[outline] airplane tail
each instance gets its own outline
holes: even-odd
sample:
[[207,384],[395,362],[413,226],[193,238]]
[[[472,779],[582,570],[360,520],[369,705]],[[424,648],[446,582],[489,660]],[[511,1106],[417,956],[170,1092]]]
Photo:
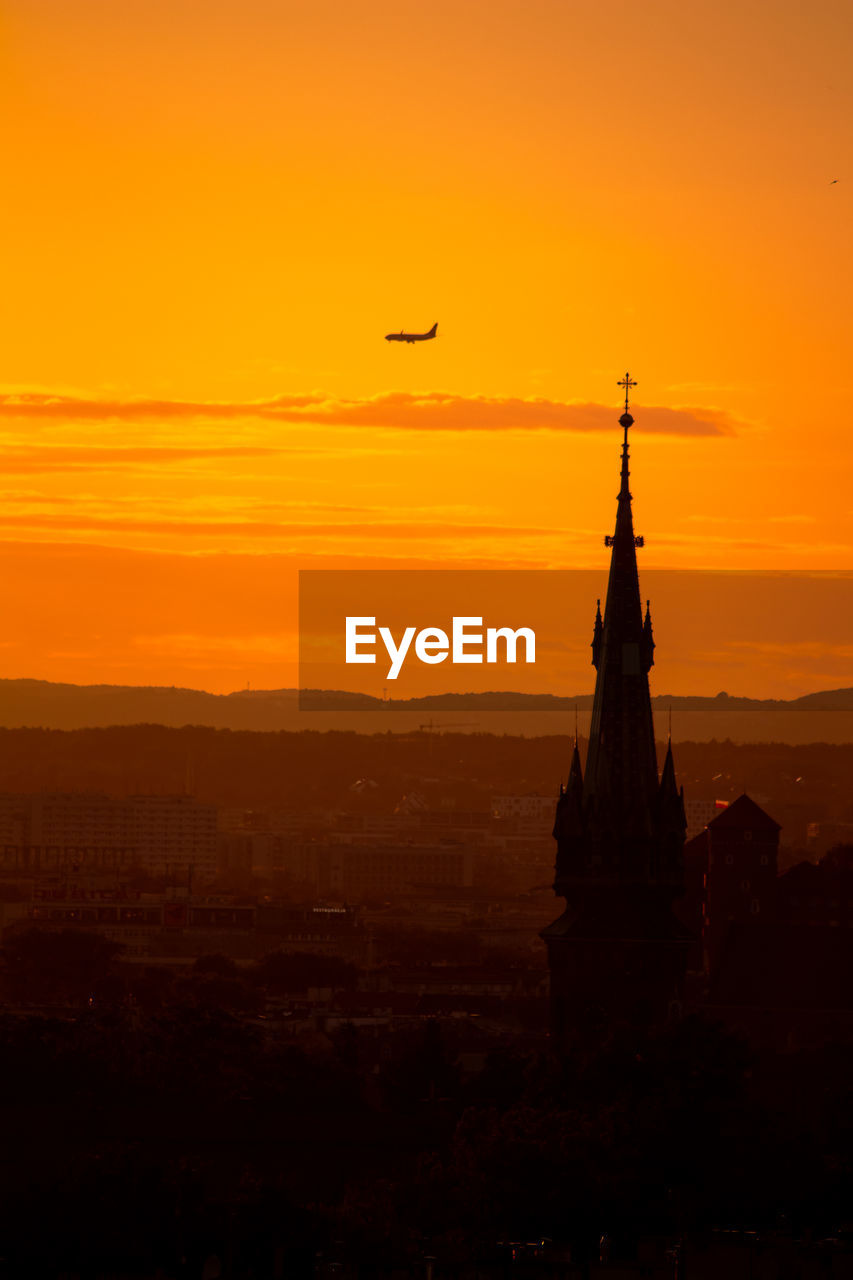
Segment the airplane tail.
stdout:
[[437,321],[432,327],[428,334],[429,337],[435,337],[437,332]]

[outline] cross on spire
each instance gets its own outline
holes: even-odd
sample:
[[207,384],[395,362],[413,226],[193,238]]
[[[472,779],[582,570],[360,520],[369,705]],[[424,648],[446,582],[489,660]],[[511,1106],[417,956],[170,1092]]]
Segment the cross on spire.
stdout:
[[629,395],[630,389],[636,386],[637,382],[631,378],[629,373],[627,371],[624,378],[616,384],[625,389],[625,413],[629,413]]

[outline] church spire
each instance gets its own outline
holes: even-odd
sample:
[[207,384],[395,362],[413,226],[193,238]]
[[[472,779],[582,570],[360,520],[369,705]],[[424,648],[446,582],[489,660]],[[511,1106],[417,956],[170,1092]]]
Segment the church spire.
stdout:
[[672,913],[673,900],[683,891],[683,848],[686,828],[682,791],[678,788],[670,739],[660,779],[658,773],[649,684],[654,648],[650,607],[642,608],[636,554],[643,541],[634,534],[627,434],[634,421],[629,408],[629,393],[635,383],[628,373],[618,384],[625,389],[620,483],[614,532],[604,539],[612,554],[604,611],[597,607],[592,645],[596,678],[588,753],[582,770],[576,735],[568,781],[557,802],[554,830],[557,846],[554,890],[567,901],[565,910],[541,935],[548,948],[554,1044],[567,1046],[574,1036],[599,1035],[617,1022],[635,1025],[666,1019],[684,979],[689,939]]
[[621,456],[621,473],[614,533],[605,537],[605,545],[611,548],[611,562],[603,622],[597,615],[593,646],[597,672],[589,748],[584,778],[586,794],[607,805],[610,815],[626,831],[648,831],[652,820],[658,780],[648,676],[654,648],[649,607],[643,619],[636,554],[644,540],[634,535],[630,479],[628,431],[635,421],[629,410],[629,392],[636,384],[628,372],[618,385],[625,388],[625,411],[618,421],[624,432]]

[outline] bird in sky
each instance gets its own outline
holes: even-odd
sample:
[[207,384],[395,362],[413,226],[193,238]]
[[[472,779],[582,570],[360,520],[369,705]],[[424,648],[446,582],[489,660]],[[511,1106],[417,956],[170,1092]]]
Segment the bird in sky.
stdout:
[[830,181],[829,185],[832,185],[838,182],[838,179],[834,179]]

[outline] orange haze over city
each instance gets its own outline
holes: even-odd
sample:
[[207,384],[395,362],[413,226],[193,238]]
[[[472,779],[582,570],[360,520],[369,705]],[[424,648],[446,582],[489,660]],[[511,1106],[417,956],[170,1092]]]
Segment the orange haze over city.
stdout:
[[[205,0],[7,0],[0,16],[0,126],[4,151],[0,563],[4,612],[0,675],[86,683],[179,684],[217,691],[296,684],[296,571],[301,567],[596,568],[604,588],[619,472],[620,376],[635,375],[631,465],[641,578],[647,568],[796,571],[745,659],[732,617],[711,661],[685,663],[677,612],[658,641],[654,679],[669,692],[786,696],[853,683],[853,645],[802,606],[808,574],[853,571],[850,418],[853,11],[847,3],[615,3],[611,0]],[[571,638],[578,693],[592,688],[587,631]],[[425,331],[437,320],[437,340],[413,345],[383,341],[389,330]]]

